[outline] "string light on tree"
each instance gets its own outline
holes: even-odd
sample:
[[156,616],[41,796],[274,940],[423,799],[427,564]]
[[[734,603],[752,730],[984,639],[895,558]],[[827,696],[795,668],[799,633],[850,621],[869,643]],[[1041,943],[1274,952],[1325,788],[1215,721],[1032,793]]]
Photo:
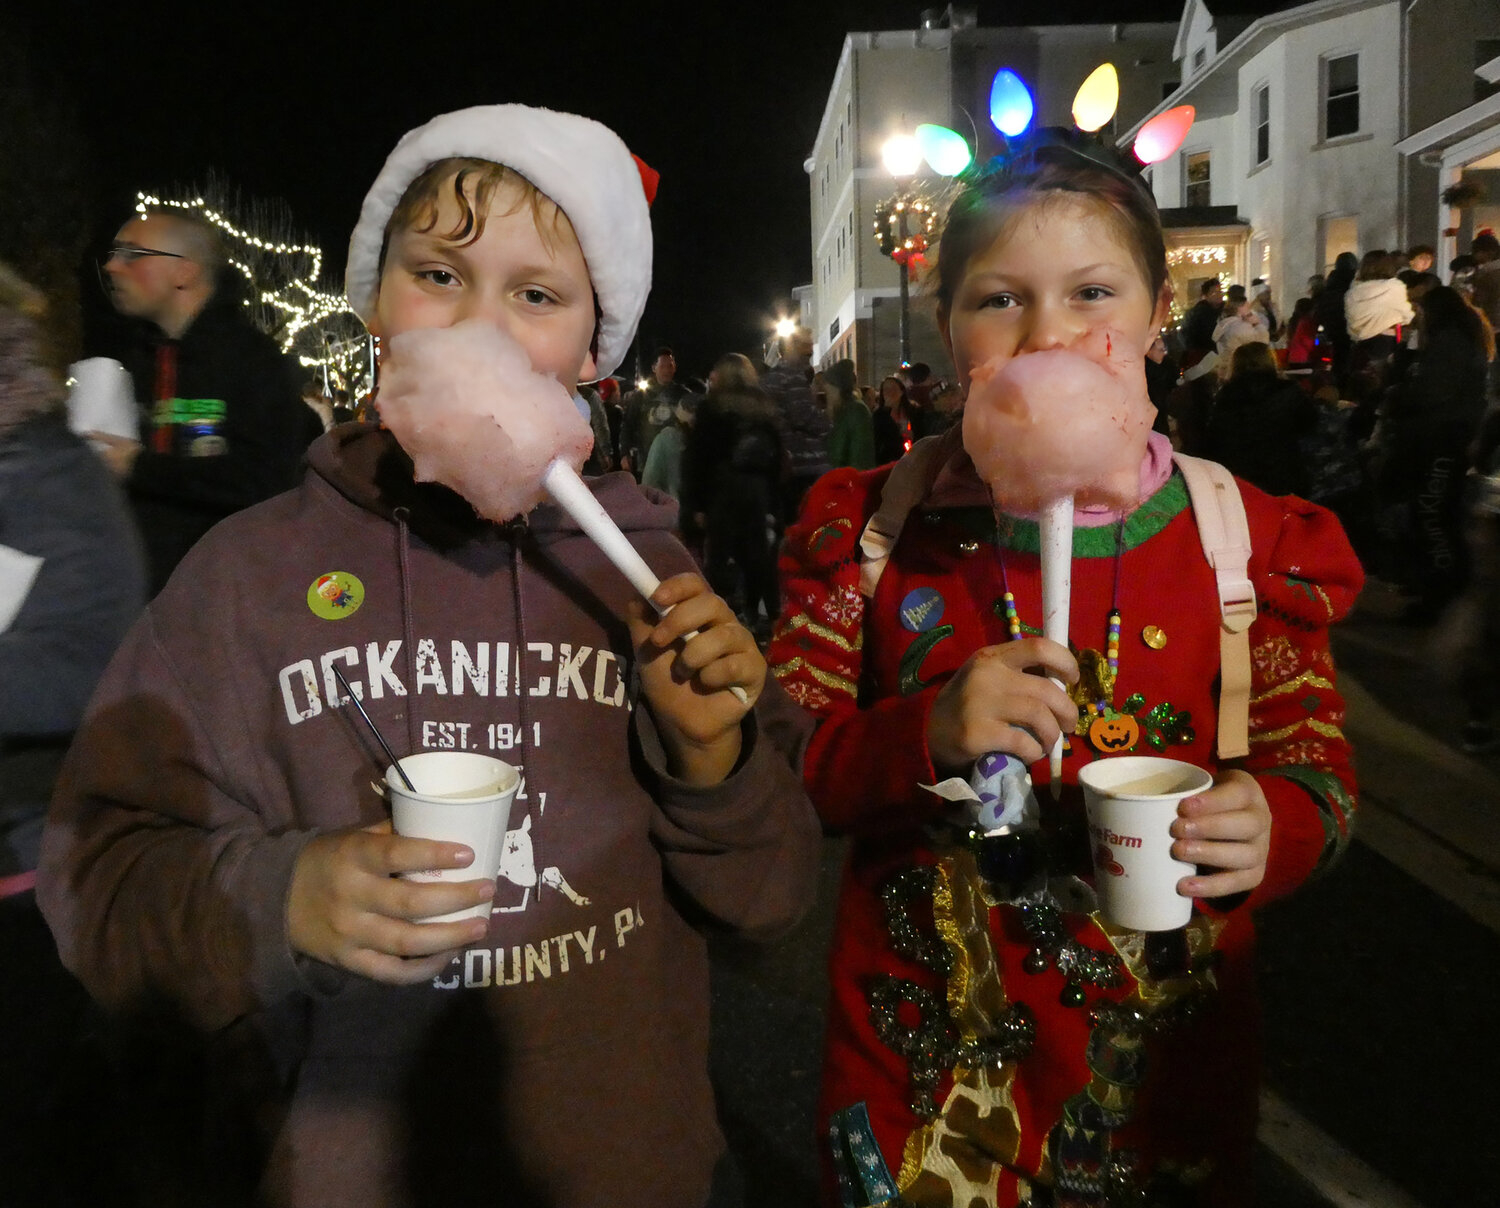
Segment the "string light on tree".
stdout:
[[343,384],[353,387],[365,376],[366,346],[361,326],[340,291],[319,287],[325,257],[319,245],[266,238],[240,226],[200,195],[187,199],[165,198],[138,191],[136,209],[143,216],[152,210],[190,209],[221,233],[229,249],[225,259],[245,280],[250,288],[243,305],[251,309],[254,323],[277,340],[284,352],[295,353],[304,368],[325,368]]

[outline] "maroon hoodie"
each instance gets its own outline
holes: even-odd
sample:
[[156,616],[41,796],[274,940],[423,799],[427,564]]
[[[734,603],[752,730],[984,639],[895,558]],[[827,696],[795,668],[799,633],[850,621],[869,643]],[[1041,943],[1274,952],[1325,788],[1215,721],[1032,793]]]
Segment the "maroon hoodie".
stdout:
[[[236,1072],[209,1095],[257,1120],[262,1202],[326,1206],[443,1203],[700,1206],[722,1145],[707,1074],[708,963],[700,925],[766,937],[793,924],[813,898],[819,832],[797,771],[809,724],[772,681],[747,721],[742,763],[722,785],[700,790],[670,779],[647,709],[636,705],[624,608],[632,589],[562,512],[545,505],[511,527],[485,524],[451,491],[411,481],[409,461],[387,433],[349,424],[317,441],[303,487],[225,520],[190,553],[111,663],[66,764],[44,841],[39,897],[65,961],[104,1006],[122,1015],[166,1010],[229,1054],[208,1067]],[[386,818],[388,808],[370,786],[387,763],[355,712],[329,705],[342,697],[332,668],[340,668],[398,755],[445,746],[484,751],[525,766],[525,799],[516,801],[489,934],[428,985],[391,988],[293,954],[286,939],[285,904],[294,860],[312,834]],[[594,491],[661,576],[692,567],[671,531],[675,512],[620,474],[592,481]],[[230,1181],[212,1146],[233,1126],[205,1128],[201,1169]]]

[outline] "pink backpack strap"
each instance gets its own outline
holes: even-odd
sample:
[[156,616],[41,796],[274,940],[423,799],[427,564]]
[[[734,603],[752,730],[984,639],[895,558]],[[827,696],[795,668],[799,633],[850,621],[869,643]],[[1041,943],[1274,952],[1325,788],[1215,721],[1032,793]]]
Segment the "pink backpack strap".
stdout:
[[1248,712],[1251,684],[1249,629],[1257,616],[1257,599],[1248,573],[1252,542],[1242,496],[1232,474],[1225,467],[1208,460],[1177,453],[1173,456],[1187,486],[1204,554],[1215,574],[1221,620],[1220,648],[1221,678],[1216,748],[1221,759],[1239,758],[1248,754]]

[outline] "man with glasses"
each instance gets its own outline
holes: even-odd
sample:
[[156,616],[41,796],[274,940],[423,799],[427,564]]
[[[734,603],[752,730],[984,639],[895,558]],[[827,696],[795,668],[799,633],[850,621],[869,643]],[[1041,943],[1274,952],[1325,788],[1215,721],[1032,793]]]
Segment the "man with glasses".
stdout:
[[123,225],[101,263],[101,277],[115,310],[138,323],[122,359],[131,374],[141,412],[141,440],[93,434],[127,489],[147,547],[154,595],[189,548],[221,518],[295,485],[302,454],[312,434],[294,368],[270,339],[247,320],[216,230],[190,211],[147,211]]

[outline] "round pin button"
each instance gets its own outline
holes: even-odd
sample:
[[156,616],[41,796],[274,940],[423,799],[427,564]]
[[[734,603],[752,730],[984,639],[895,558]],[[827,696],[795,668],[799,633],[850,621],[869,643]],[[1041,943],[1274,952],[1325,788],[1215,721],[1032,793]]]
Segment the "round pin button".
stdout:
[[914,633],[922,633],[934,628],[941,620],[945,607],[945,603],[940,593],[932,586],[917,587],[907,593],[900,605],[900,620],[903,627]]

